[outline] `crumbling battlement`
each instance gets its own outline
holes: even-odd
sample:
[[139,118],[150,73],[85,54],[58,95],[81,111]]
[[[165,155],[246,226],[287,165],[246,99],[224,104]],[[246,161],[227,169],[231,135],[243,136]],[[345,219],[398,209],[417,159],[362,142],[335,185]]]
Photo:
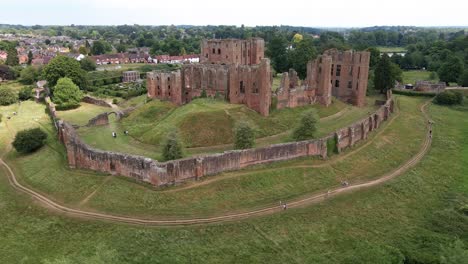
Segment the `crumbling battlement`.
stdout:
[[[260,164],[309,156],[318,156],[326,159],[328,153],[327,146],[327,141],[335,137],[338,151],[351,146],[361,140],[365,140],[370,132],[380,127],[381,123],[387,120],[394,109],[394,101],[390,96],[384,105],[367,117],[351,125],[320,139],[272,145],[265,147],[243,150],[226,151],[222,153],[203,155],[165,162],[160,162],[145,157],[95,149],[82,142],[73,127],[67,123],[53,118],[58,131],[59,140],[65,145],[69,166],[75,168],[88,169],[105,173],[120,175],[132,178],[158,186],[168,185],[182,182],[188,179],[197,179],[204,176],[244,168],[251,165]],[[48,106],[51,113],[55,113],[53,104],[46,100]]]

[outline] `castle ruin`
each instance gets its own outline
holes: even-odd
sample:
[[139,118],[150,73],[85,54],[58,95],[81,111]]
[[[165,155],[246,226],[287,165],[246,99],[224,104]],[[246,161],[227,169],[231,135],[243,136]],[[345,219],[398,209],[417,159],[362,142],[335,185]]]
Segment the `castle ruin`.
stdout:
[[172,101],[179,106],[189,102],[193,99],[202,95],[203,91],[210,97],[221,97],[233,104],[244,104],[264,116],[268,116],[273,96],[277,98],[276,109],[289,108],[316,103],[328,106],[331,102],[332,96],[349,103],[359,106],[365,105],[365,99],[369,66],[370,53],[349,51],[342,52],[335,49],[329,50],[315,60],[309,62],[307,66],[307,78],[303,81],[299,80],[296,72],[292,70],[287,73],[283,73],[280,87],[276,93],[271,92],[272,79],[269,59],[264,58],[264,40],[257,37],[245,40],[232,39],[214,40],[203,40],[201,44],[201,64],[184,64],[180,70],[170,72],[164,71],[154,71],[147,74],[148,97]]

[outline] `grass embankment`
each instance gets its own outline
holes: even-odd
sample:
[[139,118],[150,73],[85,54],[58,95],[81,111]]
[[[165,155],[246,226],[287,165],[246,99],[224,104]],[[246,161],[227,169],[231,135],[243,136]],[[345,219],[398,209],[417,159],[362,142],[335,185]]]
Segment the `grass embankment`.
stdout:
[[[266,118],[242,105],[233,105],[217,100],[205,99],[197,100],[178,108],[169,103],[156,100],[148,103],[140,107],[120,122],[113,122],[108,126],[80,128],[78,132],[85,142],[100,149],[124,152],[160,159],[160,145],[168,132],[177,127],[182,141],[187,149],[185,153],[189,156],[194,154],[220,152],[233,148],[233,129],[237,121],[247,121],[255,128],[257,137],[256,145],[260,146],[291,141],[290,132],[298,121],[302,112],[312,108],[316,109],[321,117],[331,116],[341,111],[343,115],[338,115],[326,120],[321,120],[318,125],[319,129],[318,136],[322,136],[336,129],[349,124],[363,117],[375,108],[373,98],[369,98],[369,106],[364,108],[353,107],[336,100],[329,108],[318,105],[273,111],[270,116]],[[120,136],[114,139],[110,136],[113,130],[118,132]],[[130,136],[121,136],[126,129],[130,132]],[[205,146],[202,148],[189,148],[193,146]]]
[[[32,204],[30,198],[13,190],[9,185],[4,169],[0,168],[0,247],[0,259],[5,263],[42,263],[48,260],[53,263],[214,263],[404,263],[439,263],[442,255],[453,257],[459,255],[463,249],[447,251],[452,248],[452,243],[458,239],[468,245],[468,218],[462,209],[468,203],[468,127],[467,112],[434,105],[429,108],[432,119],[436,122],[432,149],[420,164],[403,175],[382,186],[337,197],[315,206],[289,210],[276,215],[226,224],[173,228],[148,228],[79,220],[50,214],[47,210]],[[399,138],[408,137],[406,133],[400,132]],[[76,181],[83,179],[81,174]],[[57,158],[54,153],[50,159]],[[41,152],[30,156],[42,155]],[[376,153],[375,158],[381,155]]]
[[81,102],[79,107],[75,109],[63,111],[57,111],[57,116],[61,119],[75,125],[86,125],[89,120],[104,112],[109,112],[113,111],[111,108],[99,106],[82,102]]
[[[324,161],[312,159],[302,159],[254,167],[241,171],[223,174],[207,178],[208,184],[197,182],[192,186],[175,187],[165,191],[157,191],[121,178],[102,179],[103,186],[97,185],[86,191],[71,184],[77,178],[76,174],[59,173],[50,175],[49,170],[59,171],[63,156],[59,152],[55,154],[57,161],[52,163],[59,168],[50,167],[42,169],[45,158],[54,160],[54,154],[45,148],[35,155],[16,158],[13,163],[26,182],[42,191],[56,195],[62,200],[69,197],[77,197],[72,201],[66,199],[72,205],[121,214],[161,217],[183,217],[217,215],[224,212],[241,211],[273,204],[339,185],[343,179],[353,182],[362,181],[380,176],[403,163],[418,152],[424,136],[425,123],[418,109],[423,100],[403,97],[399,101],[402,113],[387,128],[378,139],[367,145],[358,153],[347,158],[327,165],[330,161]],[[96,184],[96,177],[80,178],[83,188]],[[41,179],[47,179],[44,187]],[[90,179],[88,184],[86,179]]]
[[382,46],[378,46],[377,49],[382,53],[402,53],[407,52],[407,49],[404,47],[396,47]]

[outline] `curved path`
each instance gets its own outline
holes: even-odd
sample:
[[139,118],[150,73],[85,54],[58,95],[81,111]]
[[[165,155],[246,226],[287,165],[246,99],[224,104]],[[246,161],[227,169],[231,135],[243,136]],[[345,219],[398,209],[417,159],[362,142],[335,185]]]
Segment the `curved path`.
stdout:
[[[16,176],[10,167],[0,158],[0,163],[7,169],[9,174],[8,178],[10,183],[14,188],[23,192],[34,198],[43,205],[52,209],[57,212],[77,217],[89,219],[100,220],[119,223],[125,223],[138,225],[159,226],[192,225],[201,224],[216,223],[220,222],[238,220],[261,215],[266,215],[282,211],[281,206],[272,206],[261,209],[249,211],[244,213],[228,214],[220,216],[203,218],[184,219],[174,220],[153,220],[149,219],[120,216],[110,214],[86,211],[76,209],[62,205],[33,190],[22,185],[18,182]],[[366,182],[349,185],[345,187],[336,188],[323,193],[316,194],[303,198],[287,202],[289,208],[298,207],[322,201],[330,197],[360,189],[367,188],[381,184],[400,175],[419,162],[429,150],[432,140],[428,132],[423,145],[419,152],[404,164],[393,171],[384,175],[377,179]],[[426,120],[429,120],[427,113],[425,112],[425,108],[430,101],[423,104],[420,108]]]

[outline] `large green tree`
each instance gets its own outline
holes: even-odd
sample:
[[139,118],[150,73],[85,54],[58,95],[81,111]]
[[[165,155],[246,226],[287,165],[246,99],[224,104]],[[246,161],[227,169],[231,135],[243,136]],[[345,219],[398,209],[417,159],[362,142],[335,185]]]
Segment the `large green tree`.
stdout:
[[79,89],[77,85],[75,85],[71,79],[66,77],[59,79],[54,89],[54,93],[52,98],[53,102],[61,106],[65,106],[70,107],[79,105],[83,97],[83,92]]
[[294,140],[299,141],[305,140],[312,139],[315,137],[315,133],[317,129],[316,126],[317,121],[318,122],[319,118],[317,113],[315,109],[311,109],[303,113],[301,117],[300,121],[296,128],[294,130],[292,135]]
[[68,77],[77,85],[84,90],[87,87],[86,72],[82,70],[79,62],[72,58],[67,57],[63,56],[57,56],[49,62],[49,64],[44,68],[43,72],[43,76],[47,81],[50,87],[54,87],[57,83],[60,78]]
[[450,82],[457,82],[462,74],[463,70],[463,63],[460,58],[454,56],[450,56],[447,60],[447,61],[442,64],[438,71],[439,79],[444,82],[448,84]]
[[393,88],[397,79],[402,79],[398,76],[401,75],[401,70],[399,73],[398,69],[399,69],[397,65],[393,64],[390,60],[389,56],[387,54],[383,54],[375,69],[374,74],[374,88],[380,90],[381,93],[385,93],[389,89]]
[[24,84],[30,85],[37,81],[39,77],[39,75],[40,69],[32,66],[28,66],[21,71],[19,81]]
[[104,54],[107,52],[111,51],[112,48],[111,48],[110,44],[102,40],[96,40],[98,41],[94,41],[92,46],[91,49],[91,54],[95,55],[99,55]]
[[271,40],[267,45],[266,56],[270,58],[272,63],[272,66],[277,73],[287,72],[289,68],[288,61],[287,51],[288,43],[285,37],[281,35],[277,34]]
[[10,47],[7,52],[7,58],[5,64],[11,66],[15,66],[19,65],[18,53],[17,52],[16,47]]
[[236,126],[234,130],[234,136],[235,140],[234,145],[235,149],[246,149],[251,148],[254,146],[255,142],[255,132],[251,126],[247,123],[245,122],[241,122],[236,125]]
[[317,54],[316,49],[311,38],[305,37],[304,39],[294,45],[293,49],[288,52],[288,56],[289,66],[297,71],[298,75],[301,79],[305,79],[307,72],[307,64],[310,60],[315,58]]

